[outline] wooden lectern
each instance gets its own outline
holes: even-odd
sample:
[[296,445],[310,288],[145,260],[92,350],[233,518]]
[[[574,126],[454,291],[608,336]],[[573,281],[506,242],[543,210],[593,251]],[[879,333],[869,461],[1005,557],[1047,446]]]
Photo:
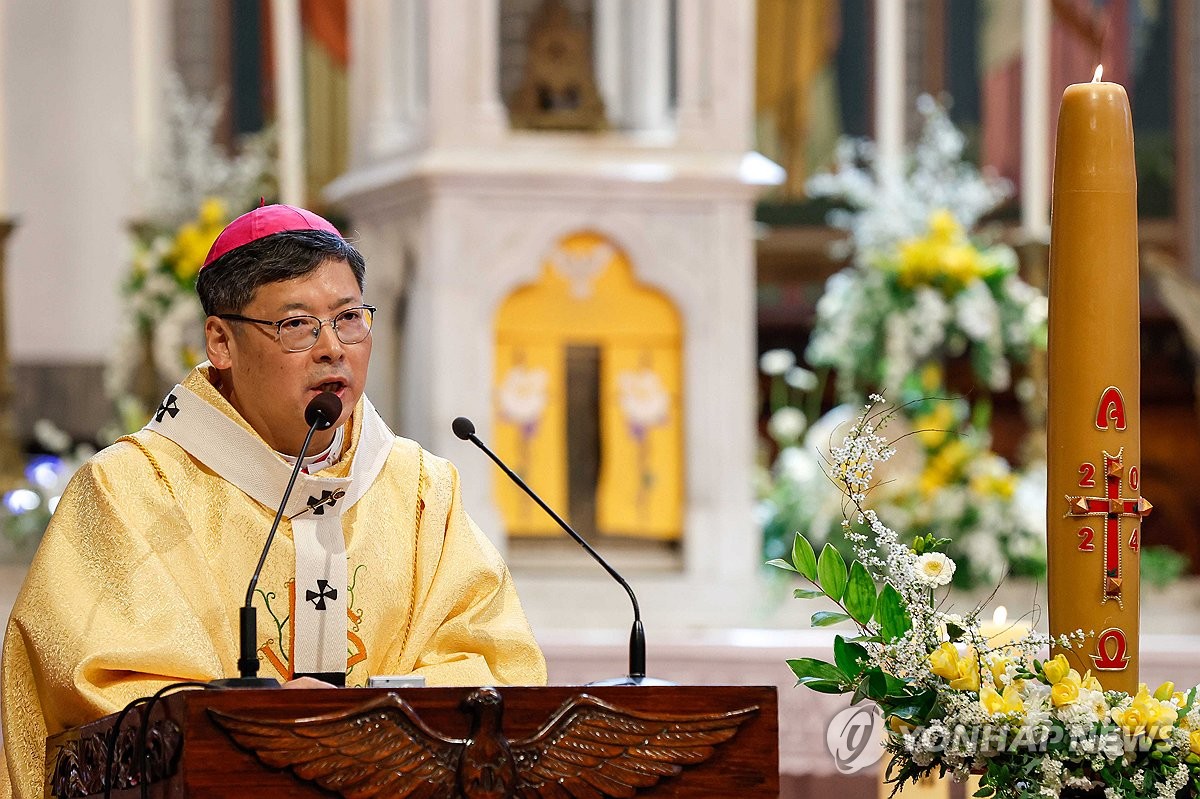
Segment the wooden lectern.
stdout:
[[779,796],[776,688],[691,686],[291,690],[185,690],[167,696],[145,713],[146,705],[129,712],[116,731],[117,713],[48,738],[46,796],[60,799],[103,795],[111,772],[114,797],[213,797],[397,797],[458,799],[648,797],[748,799]]

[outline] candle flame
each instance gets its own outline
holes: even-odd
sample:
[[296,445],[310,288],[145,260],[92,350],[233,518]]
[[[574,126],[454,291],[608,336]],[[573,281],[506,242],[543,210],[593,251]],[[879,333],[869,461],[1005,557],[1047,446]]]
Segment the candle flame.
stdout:
[[1005,624],[1007,620],[1007,610],[1005,606],[1001,605],[995,609],[993,616],[993,624],[1000,626]]
[[1102,64],[1097,66],[1092,82],[1100,82],[1102,78],[1103,68]]

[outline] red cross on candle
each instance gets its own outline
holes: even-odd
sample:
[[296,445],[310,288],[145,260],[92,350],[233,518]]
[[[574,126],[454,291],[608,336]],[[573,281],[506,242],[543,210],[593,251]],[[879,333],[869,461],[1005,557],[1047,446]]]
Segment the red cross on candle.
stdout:
[[[1126,517],[1143,518],[1151,512],[1153,506],[1142,497],[1126,498],[1121,497],[1121,484],[1124,476],[1123,447],[1115,456],[1103,451],[1105,488],[1104,497],[1067,496],[1068,508],[1067,515],[1073,517],[1099,516],[1105,519],[1104,552],[1104,589],[1101,604],[1114,597],[1121,604],[1122,568],[1121,518]],[[1136,550],[1139,545],[1137,538],[1139,530],[1134,528],[1130,540],[1130,547]],[[1137,490],[1136,482],[1130,487]]]

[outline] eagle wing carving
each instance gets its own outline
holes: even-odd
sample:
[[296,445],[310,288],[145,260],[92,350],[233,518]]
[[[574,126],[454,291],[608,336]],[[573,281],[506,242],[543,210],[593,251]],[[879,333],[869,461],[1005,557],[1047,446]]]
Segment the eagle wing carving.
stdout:
[[759,711],[755,706],[725,713],[681,715],[642,712],[620,708],[584,693],[566,702],[534,736],[511,744],[519,779],[513,795],[521,799],[532,799],[549,796],[564,799],[599,799],[603,797],[628,797],[711,757],[717,746],[733,737],[741,725]]
[[456,795],[456,775],[465,741],[443,737],[424,723],[403,698],[390,694],[348,711],[301,719],[266,720],[249,718],[209,709],[210,716],[238,745],[254,754],[264,764],[281,769],[290,769],[298,777],[349,799],[384,796],[400,799],[450,799]]

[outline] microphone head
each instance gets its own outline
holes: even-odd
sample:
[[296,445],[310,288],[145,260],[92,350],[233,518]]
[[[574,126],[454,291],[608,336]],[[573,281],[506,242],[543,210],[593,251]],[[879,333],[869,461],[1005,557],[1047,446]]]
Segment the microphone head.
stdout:
[[329,392],[322,392],[313,398],[306,407],[304,414],[305,421],[311,427],[315,425],[317,430],[326,430],[336,422],[342,411],[342,402],[336,394]]
[[471,420],[465,417],[456,417],[452,423],[452,429],[456,436],[463,440],[470,440],[475,434],[476,430]]

